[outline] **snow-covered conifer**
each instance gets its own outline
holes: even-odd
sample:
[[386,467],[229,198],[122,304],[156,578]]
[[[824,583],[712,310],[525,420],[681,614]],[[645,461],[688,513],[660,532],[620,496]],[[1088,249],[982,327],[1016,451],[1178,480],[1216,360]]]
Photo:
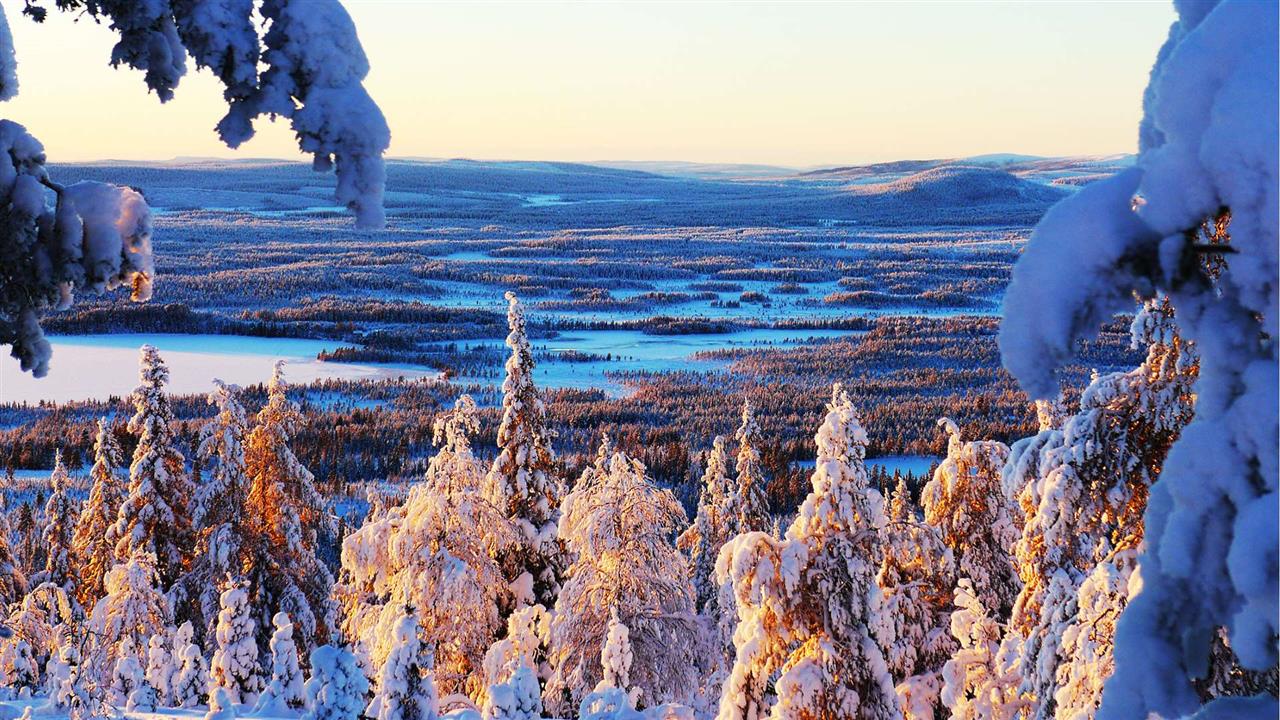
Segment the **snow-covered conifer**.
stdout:
[[732,671],[724,684],[718,720],[759,720],[766,713],[769,684],[775,679],[777,699],[772,708],[772,718],[840,717],[881,719],[902,717],[884,654],[890,628],[881,611],[882,597],[874,579],[882,550],[879,534],[884,524],[882,497],[869,485],[864,463],[867,440],[846,392],[837,383],[824,421],[816,436],[817,456],[811,491],[782,540],[761,531],[739,535],[724,546],[717,563],[717,578],[734,586],[739,623],[734,635],[736,654]]
[[[244,518],[254,538],[242,561],[255,609],[265,614],[270,607],[290,614],[297,644],[304,651],[328,640],[335,622],[332,598],[333,575],[316,554],[318,533],[332,524],[324,500],[316,488],[311,472],[300,462],[290,447],[290,438],[301,428],[302,416],[298,406],[287,397],[283,362],[277,362],[267,388],[269,398],[258,414],[245,446],[246,469],[251,479]],[[269,641],[269,616],[263,615],[258,622],[258,643],[264,648]]]
[[140,656],[140,649],[135,645],[132,637],[126,634],[122,637],[113,653],[115,659],[110,678],[109,701],[118,707],[125,707],[133,693],[145,683],[145,668]]
[[716,602],[719,588],[714,579],[714,566],[720,547],[731,537],[729,520],[726,516],[731,489],[731,481],[728,477],[726,441],[724,437],[717,436],[707,457],[695,521],[677,538],[677,544],[689,557],[698,610],[712,619],[719,617]]
[[237,716],[234,699],[227,688],[219,686],[212,689],[208,710],[204,716],[203,720],[234,720]]
[[10,541],[12,529],[8,520],[8,512],[2,497],[0,497],[0,609],[7,608],[20,601],[28,589],[27,581],[14,554]]
[[44,525],[41,535],[46,555],[45,569],[32,576],[32,584],[54,583],[70,595],[75,593],[75,578],[73,568],[74,538],[74,526],[79,513],[78,503],[68,493],[69,478],[59,450],[55,455],[54,467],[50,477],[51,492],[44,508]]
[[[545,665],[545,652],[550,636],[550,615],[542,606],[534,604],[517,609],[508,618],[506,636],[492,645],[485,654],[484,665],[485,685],[490,692],[486,702],[506,709],[510,714],[513,701],[521,708],[528,704],[515,702],[522,694],[524,680],[516,681],[515,676],[524,668],[529,668],[535,687]],[[506,699],[498,700],[494,693],[494,688],[503,685],[511,686],[502,693]],[[539,713],[541,709],[541,693],[540,688],[537,692]]]
[[193,641],[194,630],[191,622],[185,622],[175,631],[173,656],[177,662],[178,666],[171,683],[172,704],[176,707],[188,708],[202,703],[210,684],[207,664],[201,650]]
[[5,638],[0,646],[0,685],[16,693],[24,689],[29,691],[36,686],[39,673],[31,646],[26,640],[18,637]]
[[252,611],[244,584],[232,582],[226,585],[220,596],[220,609],[215,635],[216,648],[210,666],[210,678],[211,688],[224,688],[234,703],[250,703],[260,687],[261,676],[258,662],[259,654],[256,642],[255,623],[251,615]]
[[735,436],[739,444],[736,463],[737,479],[735,491],[731,494],[727,511],[730,536],[755,531],[768,532],[773,524],[766,493],[767,484],[760,460],[761,431],[755,417],[754,408],[749,401],[744,401],[740,426]]
[[630,671],[634,658],[630,643],[629,630],[618,618],[616,608],[611,611],[610,619],[607,626],[605,642],[601,650],[601,662],[603,673],[601,680],[597,685],[597,690],[607,687],[614,687],[626,690],[631,697],[633,704],[639,699],[639,688],[630,686]]
[[1018,717],[1024,706],[1018,695],[1016,682],[1010,682],[1003,672],[998,659],[1001,634],[1000,626],[990,615],[973,585],[967,578],[961,578],[954,592],[955,611],[951,615],[951,632],[960,645],[952,659],[946,662],[942,670],[943,684],[940,697],[954,720],[1009,720]]
[[431,664],[418,636],[419,627],[413,609],[405,606],[392,631],[393,637],[391,649],[379,673],[376,693],[364,715],[376,720],[435,720],[438,716],[438,701]]
[[121,506],[113,532],[118,541],[115,549],[117,561],[127,561],[138,552],[152,553],[161,587],[169,588],[183,570],[194,545],[188,505],[195,490],[186,472],[184,457],[177,448],[173,427],[174,415],[164,388],[169,378],[169,370],[154,347],[145,344],[140,351],[140,384],[131,397],[136,412],[129,422],[129,430],[139,438],[131,465],[128,494]]
[[168,706],[172,704],[172,686],[174,677],[177,671],[175,660],[170,650],[169,637],[170,633],[166,629],[165,633],[152,635],[148,640],[145,675],[147,683],[154,691],[156,704],[163,706]]
[[884,556],[876,580],[884,595],[883,615],[892,628],[892,641],[885,649],[886,660],[897,686],[900,703],[907,718],[915,720],[934,717],[941,685],[939,672],[956,647],[950,631],[950,620],[955,574],[953,558],[936,528],[918,520],[904,479],[900,475],[890,500],[886,526]]
[[293,628],[287,613],[277,613],[273,619],[274,632],[270,642],[270,648],[272,664],[271,679],[260,696],[254,710],[258,714],[270,714],[284,712],[301,707],[303,700],[303,682],[296,645],[292,637]]
[[504,682],[489,686],[483,707],[483,720],[538,720],[542,715],[541,689],[535,672],[529,664],[521,663]]
[[1003,493],[1002,470],[1009,453],[1009,447],[995,441],[964,441],[956,424],[949,419],[943,418],[937,422],[948,434],[948,453],[920,494],[925,521],[937,528],[945,544],[953,552],[957,575],[971,581],[983,604],[999,618],[1007,618],[1019,589],[1019,581],[1011,553],[1018,534],[1012,519],[1011,504]]
[[[1110,566],[1114,554],[1135,552],[1143,538],[1142,517],[1149,491],[1171,445],[1194,411],[1192,385],[1199,369],[1195,353],[1178,335],[1168,302],[1151,301],[1134,318],[1131,337],[1135,348],[1147,347],[1146,359],[1137,369],[1095,377],[1081,397],[1079,413],[1066,419],[1059,428],[1016,443],[1006,470],[1006,484],[1023,488],[1017,498],[1025,514],[1022,536],[1014,548],[1023,585],[1010,620],[1010,652],[1016,652],[1022,675],[1022,692],[1032,700],[1031,716],[1043,720],[1056,717],[1055,698],[1063,681],[1059,665],[1069,661],[1078,673],[1085,667],[1070,658],[1073,651],[1084,651],[1091,659],[1108,650],[1112,635],[1103,628],[1088,630],[1093,636],[1088,646],[1077,643],[1071,651],[1061,646],[1071,627],[1077,624],[1078,593],[1086,577],[1102,562],[1110,567],[1099,572],[1087,602],[1097,610],[1098,592],[1104,588],[1115,605],[1109,612],[1117,615],[1126,605],[1131,558]],[[1095,707],[1099,698],[1071,700],[1074,707]],[[1109,660],[1087,671],[1093,673],[1110,666]]]
[[105,584],[106,576],[116,561],[114,526],[126,493],[126,484],[118,472],[122,459],[122,454],[111,427],[104,417],[98,420],[94,451],[94,464],[90,472],[92,483],[89,496],[81,511],[73,536],[74,559],[77,576],[76,589],[78,598],[82,605],[90,608],[106,593]]
[[310,655],[311,676],[304,686],[307,711],[302,715],[301,720],[356,720],[365,708],[368,681],[360,667],[354,654],[347,650],[326,644],[313,650]]
[[[1044,215],[1018,262],[1005,299],[1000,345],[1004,363],[1032,397],[1050,397],[1058,391],[1055,373],[1106,320],[1130,307],[1133,293],[1146,300],[1167,291],[1183,337],[1195,343],[1201,362],[1194,416],[1170,450],[1146,504],[1144,546],[1138,562],[1142,588],[1122,614],[1115,633],[1115,673],[1105,688],[1099,719],[1190,715],[1204,704],[1196,685],[1212,657],[1219,628],[1228,628],[1229,643],[1244,668],[1261,672],[1277,666],[1279,572],[1272,552],[1257,552],[1280,545],[1278,448],[1280,317],[1276,190],[1280,179],[1275,148],[1278,103],[1276,82],[1277,7],[1272,3],[1221,2],[1178,5],[1179,16],[1158,54],[1145,97],[1135,166],[1068,197]],[[1249,701],[1222,699],[1204,713],[1243,716],[1246,707],[1273,717],[1276,701],[1270,697]]]
[[412,488],[404,504],[391,508],[344,539],[342,554],[344,585],[340,590],[346,605],[344,629],[348,637],[360,638],[375,668],[382,664],[390,651],[395,627],[406,604],[414,608],[424,641],[433,647],[436,681],[443,693],[463,692],[478,697],[490,683],[479,672],[487,650],[502,628],[501,612],[512,601],[499,559],[517,540],[516,532],[503,512],[479,493],[480,466],[471,454],[467,433],[474,429],[474,403],[464,395],[450,414],[437,424],[437,440],[443,446],[427,467],[427,481]]
[[523,307],[513,293],[507,292],[509,333],[505,342],[512,352],[505,365],[506,375],[503,385],[503,414],[497,437],[499,451],[485,480],[485,496],[496,506],[504,511],[517,528],[520,540],[503,559],[508,580],[516,590],[531,588],[532,595],[516,598],[517,602],[527,604],[536,602],[548,607],[554,605],[560,586],[560,575],[564,566],[563,550],[557,535],[557,516],[561,483],[555,474],[554,459],[544,403],[533,381],[534,359],[528,337]]
[[[162,635],[169,625],[171,615],[168,600],[155,586],[156,579],[155,560],[150,553],[135,553],[127,562],[117,563],[108,574],[106,585],[107,594],[95,605],[87,625],[92,642],[87,658],[89,666],[100,672],[110,672],[124,655],[131,654],[142,670],[143,664],[139,659],[153,635]],[[127,690],[119,699],[121,704],[128,700]],[[124,649],[131,648],[128,654]]]
[[686,521],[684,510],[669,490],[657,488],[647,476],[644,465],[617,451],[611,460],[608,475],[575,488],[563,501],[559,534],[576,559],[569,569],[552,618],[550,659],[553,670],[544,694],[550,712],[569,713],[601,677],[600,659],[612,610],[629,629],[634,662],[631,668],[631,680],[649,701],[685,698],[694,688],[702,641],[685,559],[674,546],[674,534]]
[[192,620],[205,637],[212,637],[220,605],[219,582],[229,575],[269,565],[260,561],[265,549],[254,545],[270,545],[270,539],[261,535],[253,536],[244,516],[249,492],[244,446],[249,431],[246,415],[236,396],[236,388],[215,379],[206,401],[217,408],[217,415],[202,428],[196,454],[203,472],[192,502],[192,517],[196,532],[196,550],[189,570],[174,587],[175,607],[181,621]]

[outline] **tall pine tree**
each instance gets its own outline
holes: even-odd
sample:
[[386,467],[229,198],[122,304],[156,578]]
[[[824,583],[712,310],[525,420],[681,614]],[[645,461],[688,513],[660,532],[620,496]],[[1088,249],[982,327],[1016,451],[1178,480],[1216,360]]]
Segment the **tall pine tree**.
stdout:
[[184,457],[177,447],[172,425],[174,416],[164,388],[169,379],[169,371],[154,346],[143,345],[140,355],[140,384],[131,397],[136,412],[129,422],[129,429],[138,439],[131,466],[128,494],[122,505],[113,531],[117,541],[115,550],[117,560],[126,560],[138,553],[150,553],[155,557],[156,569],[162,588],[169,588],[184,571],[195,542],[188,508],[195,488],[186,472]]
[[533,381],[534,359],[528,337],[523,307],[513,293],[507,292],[509,333],[505,342],[512,352],[505,365],[506,375],[503,385],[503,415],[497,438],[499,452],[486,478],[485,493],[491,502],[504,511],[517,527],[521,539],[503,560],[517,602],[553,605],[558,594],[563,563],[563,548],[557,536],[557,525],[560,485],[556,473],[544,403]]
[[94,449],[94,464],[90,472],[92,483],[88,499],[82,509],[74,531],[75,565],[78,578],[76,595],[83,606],[90,607],[106,593],[106,576],[115,562],[115,549],[114,526],[126,494],[126,485],[118,471],[123,457],[111,427],[103,417],[98,421]]

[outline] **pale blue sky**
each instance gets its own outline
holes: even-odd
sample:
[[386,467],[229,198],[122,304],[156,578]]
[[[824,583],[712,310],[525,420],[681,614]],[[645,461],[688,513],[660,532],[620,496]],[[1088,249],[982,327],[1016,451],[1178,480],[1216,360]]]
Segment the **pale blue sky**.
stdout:
[[[1131,153],[1135,147],[1141,92],[1155,54],[1174,16],[1169,2],[632,3],[432,3],[407,0],[346,0],[374,67],[366,85],[387,115],[393,134],[392,155],[409,156],[584,160],[609,159],[776,163],[795,166],[1011,152],[1047,155]],[[110,31],[55,12],[42,27],[19,15],[21,0],[3,0],[17,45],[21,94],[3,108],[3,116],[24,123],[43,141],[52,160],[163,159],[185,155],[297,157],[286,123],[259,122],[259,136],[234,154],[219,145],[211,129],[222,113],[220,87],[207,72],[185,78],[174,101],[161,106],[134,71],[109,69]]]

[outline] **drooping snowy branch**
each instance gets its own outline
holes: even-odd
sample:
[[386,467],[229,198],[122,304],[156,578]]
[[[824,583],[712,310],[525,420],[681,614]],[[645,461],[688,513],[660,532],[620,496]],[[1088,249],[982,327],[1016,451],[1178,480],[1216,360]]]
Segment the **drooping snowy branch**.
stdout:
[[[1142,587],[1124,612],[1116,631],[1115,672],[1104,693],[1100,718],[1188,715],[1202,705],[1193,680],[1204,674],[1221,627],[1244,668],[1265,671],[1276,666],[1280,584],[1274,553],[1257,551],[1278,546],[1280,374],[1275,338],[1280,335],[1277,205],[1278,185],[1277,9],[1274,3],[1226,2],[1178,4],[1179,16],[1158,56],[1144,100],[1140,153],[1135,168],[1089,187],[1050,211],[1034,232],[1007,293],[1000,342],[1004,363],[1030,393],[1045,398],[1057,393],[1052,373],[1071,356],[1076,341],[1091,334],[1135,292],[1144,299],[1167,292],[1184,336],[1195,343],[1202,357],[1194,417],[1171,449],[1146,505],[1144,550],[1138,561]],[[1206,244],[1201,226],[1229,215],[1229,237]],[[1274,715],[1275,699],[1268,700],[1263,712]]]

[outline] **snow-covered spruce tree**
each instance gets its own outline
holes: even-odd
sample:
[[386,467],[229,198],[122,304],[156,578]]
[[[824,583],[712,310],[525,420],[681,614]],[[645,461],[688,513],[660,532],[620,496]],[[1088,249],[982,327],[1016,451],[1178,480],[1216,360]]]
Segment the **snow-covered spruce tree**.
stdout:
[[102,705],[106,694],[88,677],[90,668],[84,664],[76,645],[68,644],[59,649],[56,666],[51,672],[47,702],[42,706],[27,709],[22,717],[29,717],[36,714],[43,716],[54,715],[66,715],[72,720],[86,720],[104,716]]
[[267,388],[269,398],[258,414],[245,446],[246,469],[251,480],[244,515],[252,541],[241,550],[241,566],[246,577],[258,628],[257,646],[266,648],[270,635],[270,619],[274,612],[287,612],[293,621],[296,641],[303,652],[329,640],[335,621],[332,594],[333,576],[317,554],[317,532],[331,523],[325,501],[316,488],[311,472],[299,461],[290,447],[290,438],[301,428],[302,416],[298,406],[287,397],[283,362],[277,362]]
[[234,720],[237,716],[235,701],[227,689],[223,687],[214,687],[211,691],[208,710],[202,720]]
[[174,416],[164,388],[169,378],[169,371],[154,346],[144,345],[140,352],[140,384],[131,397],[136,412],[129,422],[129,430],[139,438],[131,466],[127,497],[122,504],[112,533],[118,539],[115,550],[117,561],[127,561],[139,553],[151,553],[161,587],[168,589],[184,570],[194,543],[188,504],[195,490],[186,472],[184,457],[176,446],[176,437],[171,426]]
[[[1138,561],[1142,587],[1123,613],[1115,634],[1115,673],[1105,689],[1099,716],[1105,720],[1194,713],[1203,703],[1194,679],[1205,676],[1219,628],[1226,628],[1230,645],[1244,668],[1266,672],[1277,665],[1278,529],[1278,338],[1280,331],[1277,208],[1277,7],[1272,3],[1210,2],[1178,5],[1179,17],[1157,57],[1146,94],[1136,167],[1082,190],[1051,209],[1040,222],[1015,269],[1006,297],[1000,344],[1004,363],[1032,397],[1049,397],[1058,390],[1054,373],[1106,319],[1130,306],[1132,294],[1146,299],[1167,292],[1183,336],[1195,344],[1201,360],[1194,416],[1172,447],[1146,502],[1145,546]],[[1209,704],[1236,717],[1275,717],[1277,701],[1266,696],[1252,700],[1224,699]]]
[[202,703],[210,684],[207,664],[199,646],[193,642],[194,630],[191,622],[184,622],[177,630],[174,635],[173,655],[177,668],[171,682],[172,705],[176,707],[188,708]]
[[91,608],[106,592],[105,577],[115,563],[115,539],[112,532],[127,490],[125,482],[118,472],[123,457],[111,427],[105,418],[99,418],[94,448],[94,463],[90,473],[92,484],[89,496],[81,511],[75,527],[72,544],[74,549],[73,560],[77,576],[76,589],[77,597],[82,606]]
[[767,484],[761,464],[759,447],[762,443],[761,432],[750,401],[744,401],[741,423],[735,437],[739,444],[736,462],[737,480],[736,487],[729,500],[727,510],[729,530],[729,536],[755,531],[768,532],[773,525],[766,493]]
[[582,699],[579,705],[579,718],[599,717],[624,720],[635,707],[640,695],[640,688],[630,687],[629,676],[633,655],[630,645],[628,630],[613,611],[608,624],[606,639],[601,651],[602,676],[592,692]]
[[1009,447],[995,441],[964,441],[956,424],[946,417],[937,422],[948,434],[947,455],[921,493],[925,521],[938,529],[946,546],[951,549],[955,559],[957,575],[971,581],[983,604],[998,619],[1008,617],[1019,588],[1019,581],[1011,553],[1017,534],[1012,518],[1012,506],[1003,493],[1002,470],[1009,453]]
[[210,667],[210,693],[215,688],[224,688],[234,703],[251,703],[261,686],[261,677],[255,626],[244,582],[230,582],[225,585],[220,598],[220,610],[214,638],[216,644]]
[[956,647],[950,628],[953,589],[956,581],[953,557],[935,527],[919,521],[903,476],[899,476],[891,497],[884,532],[884,556],[876,580],[884,595],[883,614],[892,627],[892,641],[885,649],[885,657],[894,680],[902,709],[909,720],[926,720],[942,715],[938,700],[942,683],[940,671]]
[[715,580],[715,565],[720,549],[735,534],[731,529],[737,521],[729,514],[733,484],[727,475],[727,455],[724,438],[717,436],[708,455],[697,513],[692,525],[677,538],[677,545],[689,558],[697,608],[703,621],[709,649],[705,659],[698,697],[691,700],[694,704],[713,707],[719,696],[723,679],[732,663],[734,651],[732,637],[737,618],[733,606],[732,593],[726,591]]
[[677,539],[677,546],[688,555],[698,611],[711,618],[718,617],[716,603],[719,590],[714,579],[714,568],[719,549],[730,537],[725,513],[731,490],[731,481],[728,476],[727,452],[725,438],[717,435],[707,456],[695,521]]
[[169,638],[171,634],[167,628],[165,633],[152,635],[147,644],[145,676],[148,685],[154,689],[156,703],[161,706],[171,706],[173,697],[172,688],[173,681],[177,668],[173,655],[170,650]]
[[[1076,625],[1077,592],[1087,576],[1102,562],[1110,567],[1099,574],[1089,602],[1096,604],[1101,586],[1127,593],[1127,574],[1133,567],[1131,556],[1112,564],[1117,554],[1133,555],[1143,540],[1142,516],[1150,489],[1171,445],[1193,414],[1192,384],[1199,369],[1196,355],[1178,334],[1168,303],[1152,300],[1137,313],[1132,324],[1132,345],[1148,349],[1145,360],[1137,369],[1096,377],[1082,395],[1079,412],[1065,421],[1061,429],[1016,443],[1005,475],[1034,474],[1010,482],[1023,488],[1017,500],[1025,513],[1022,536],[1014,548],[1022,584],[1009,626],[1022,675],[1022,692],[1032,700],[1032,715],[1040,720],[1055,717],[1055,695],[1065,672],[1099,672],[1092,662],[1081,666],[1061,645],[1069,627]],[[1075,648],[1094,658],[1112,644],[1109,624],[1099,628],[1078,630],[1073,636]],[[1088,706],[1091,716],[1099,697],[1073,697],[1070,704],[1078,710]],[[1125,605],[1127,596],[1111,595],[1117,614]],[[1060,664],[1069,660],[1072,667],[1059,671]],[[1079,637],[1079,631],[1091,634],[1089,639]]]
[[608,474],[591,483],[581,484],[564,498],[559,534],[576,558],[568,570],[551,622],[550,662],[553,669],[543,697],[551,713],[569,714],[601,677],[600,657],[612,611],[629,628],[634,660],[630,678],[647,704],[686,698],[696,685],[696,667],[704,647],[685,560],[673,544],[677,530],[686,523],[685,511],[669,490],[660,489],[647,477],[644,465],[617,451],[610,461]]
[[242,572],[245,567],[254,567],[252,551],[256,542],[269,543],[266,537],[248,537],[250,529],[245,520],[245,508],[249,492],[244,446],[249,432],[247,417],[236,396],[236,389],[215,379],[206,401],[217,408],[217,415],[202,427],[196,456],[203,472],[191,506],[193,522],[196,529],[196,548],[190,569],[172,589],[179,622],[190,620],[200,629],[200,637],[212,638],[220,607],[219,583],[229,575]]
[[955,610],[950,617],[951,631],[960,647],[942,669],[943,685],[941,692],[942,703],[949,710],[952,720],[1013,720],[1025,709],[1015,683],[1011,682],[1000,667],[999,656],[1001,630],[997,621],[992,618],[970,580],[961,577],[954,593]]
[[109,702],[117,707],[125,707],[132,693],[145,684],[145,665],[140,656],[141,650],[135,644],[131,636],[126,635],[120,639],[115,650],[115,660],[110,676],[110,684],[107,696]]
[[278,613],[273,617],[274,632],[270,641],[271,665],[271,678],[260,696],[254,709],[255,714],[277,714],[299,708],[303,702],[303,682],[297,649],[292,637],[293,627],[287,613]]
[[330,645],[324,645],[313,650],[310,655],[311,676],[304,686],[306,711],[302,715],[300,720],[357,720],[366,706],[366,694],[368,690],[368,681],[360,667],[354,654],[347,650]]
[[379,674],[376,692],[364,715],[375,720],[435,720],[438,716],[438,701],[428,649],[423,647],[418,636],[418,627],[414,608],[404,607],[392,631],[392,645]]
[[[27,581],[14,554],[10,541],[12,534],[12,529],[8,519],[8,512],[5,501],[0,496],[0,609],[7,608],[20,601],[27,591],[28,587]],[[4,644],[0,642],[0,649]]]
[[[124,653],[122,647],[134,648],[130,652],[137,660],[148,644],[151,635],[162,635],[170,624],[171,613],[167,599],[156,587],[157,576],[154,557],[148,553],[138,551],[127,561],[116,564],[107,576],[106,588],[107,594],[97,602],[87,623],[87,630],[91,640],[85,664],[98,672],[109,673]],[[120,702],[127,700],[127,692]]]
[[[382,158],[391,138],[384,116],[362,86],[370,67],[350,18],[337,0],[264,0],[260,2],[176,2],[137,3],[118,0],[58,0],[52,3],[58,10],[84,12],[120,34],[110,62],[144,70],[144,80],[163,102],[170,99],[191,58],[223,81],[229,112],[216,126],[223,143],[235,148],[254,135],[253,120],[262,115],[288,117],[302,151],[313,155],[316,170],[337,169],[336,200],[354,211],[358,227],[381,227],[385,219],[381,201],[386,175]],[[38,322],[48,311],[69,307],[76,292],[102,293],[121,286],[130,287],[134,301],[149,300],[153,275],[150,212],[141,194],[128,188],[86,181],[63,187],[48,177],[42,145],[19,124],[0,120],[0,144],[10,161],[0,171],[4,234],[0,234],[0,266],[10,269],[0,286],[0,344],[10,345],[23,370],[46,374],[51,351]],[[0,8],[0,100],[12,99],[19,91],[12,34]],[[48,12],[40,0],[31,0],[22,12],[40,22]]]
[[544,402],[533,382],[534,360],[527,334],[524,310],[514,293],[507,292],[509,333],[505,342],[512,352],[505,365],[506,375],[503,385],[503,415],[497,437],[498,453],[485,480],[484,495],[496,506],[505,512],[519,532],[519,541],[503,558],[504,568],[518,604],[538,603],[548,607],[554,604],[559,591],[564,561],[563,550],[557,535],[557,515],[561,483],[556,474]]
[[541,690],[536,673],[529,664],[520,664],[505,681],[489,686],[483,706],[483,720],[537,720],[542,717]]
[[495,716],[485,720],[529,720],[541,716],[541,692],[538,677],[550,674],[545,661],[545,653],[550,637],[550,615],[540,604],[518,608],[508,617],[506,636],[491,646],[486,653],[483,666],[487,694],[482,704],[486,712]]
[[[724,546],[717,563],[717,579],[734,585],[739,623],[734,635],[736,654],[732,671],[724,685],[718,720],[759,720],[763,718],[829,718],[883,720],[902,717],[883,650],[889,643],[890,626],[882,614],[882,597],[874,579],[882,550],[879,534],[884,524],[882,497],[869,485],[864,464],[866,438],[846,392],[837,383],[826,417],[816,436],[817,456],[811,491],[782,540],[761,531],[739,535]],[[776,687],[776,701],[770,702],[769,687]]]
[[339,589],[345,605],[343,630],[348,637],[359,638],[374,667],[381,666],[391,649],[395,628],[406,605],[414,607],[423,640],[433,648],[436,683],[444,694],[465,693],[478,699],[490,683],[479,673],[487,650],[502,628],[501,610],[511,604],[508,586],[497,559],[519,539],[506,514],[479,493],[482,470],[472,454],[468,434],[476,429],[475,404],[468,396],[460,397],[454,409],[436,422],[436,440],[442,447],[429,463],[425,482],[414,486],[404,504],[391,508],[344,539],[342,555],[344,585]]
[[43,517],[44,524],[41,535],[46,554],[45,568],[31,577],[33,584],[51,583],[63,589],[69,596],[74,597],[76,581],[73,570],[74,526],[79,513],[79,505],[68,493],[68,475],[59,450],[55,455],[54,467],[50,477],[50,494],[45,505]]
[[28,693],[36,687],[39,673],[30,644],[26,640],[19,638],[9,638],[0,643],[0,687],[3,687],[6,695],[17,695],[25,689]]

